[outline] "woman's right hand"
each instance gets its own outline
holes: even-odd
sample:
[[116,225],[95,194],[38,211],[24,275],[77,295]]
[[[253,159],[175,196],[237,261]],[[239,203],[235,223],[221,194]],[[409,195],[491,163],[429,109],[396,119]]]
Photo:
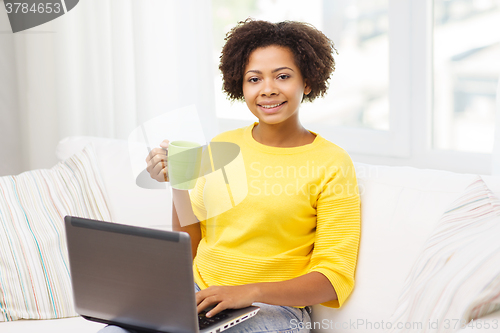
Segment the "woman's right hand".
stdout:
[[155,148],[151,150],[146,159],[147,167],[146,169],[149,173],[151,177],[159,182],[169,182],[168,176],[167,157],[167,152],[169,140],[165,140],[160,143],[160,148]]

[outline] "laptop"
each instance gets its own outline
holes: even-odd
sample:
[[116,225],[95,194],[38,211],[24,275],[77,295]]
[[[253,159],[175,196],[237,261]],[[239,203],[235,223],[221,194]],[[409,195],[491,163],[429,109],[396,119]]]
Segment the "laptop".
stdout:
[[225,310],[213,317],[208,318],[202,313],[198,314],[196,306],[190,237],[187,233],[158,230],[75,217],[65,216],[65,225],[73,292],[76,311],[85,319],[140,331],[179,333],[219,333],[253,316],[259,311],[259,307],[253,306],[241,309]]

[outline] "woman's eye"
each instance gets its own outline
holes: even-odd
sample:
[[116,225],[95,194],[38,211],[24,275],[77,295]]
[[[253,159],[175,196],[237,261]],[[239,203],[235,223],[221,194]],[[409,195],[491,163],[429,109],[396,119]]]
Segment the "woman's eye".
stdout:
[[277,77],[282,80],[289,78],[290,76],[286,74],[282,74]]
[[258,81],[258,78],[254,77],[253,77],[249,79],[248,78],[248,82],[254,83]]

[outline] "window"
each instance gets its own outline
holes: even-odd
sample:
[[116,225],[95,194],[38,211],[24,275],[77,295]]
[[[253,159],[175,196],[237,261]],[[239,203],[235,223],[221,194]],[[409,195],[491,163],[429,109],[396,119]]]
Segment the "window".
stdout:
[[434,72],[433,143],[434,148],[483,153],[492,153],[494,139],[494,126],[496,89],[500,71],[500,0],[435,0],[433,7],[434,12],[433,51]]

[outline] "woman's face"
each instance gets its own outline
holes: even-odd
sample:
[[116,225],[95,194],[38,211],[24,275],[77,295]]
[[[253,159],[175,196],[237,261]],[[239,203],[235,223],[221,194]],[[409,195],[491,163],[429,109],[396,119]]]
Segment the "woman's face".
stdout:
[[288,48],[274,45],[256,49],[250,55],[249,60],[244,72],[243,83],[243,94],[247,105],[251,112],[258,118],[260,123],[273,124],[285,123],[288,120],[298,119],[298,110],[304,94],[309,94],[311,90],[302,76],[300,69],[296,66],[292,52]]

